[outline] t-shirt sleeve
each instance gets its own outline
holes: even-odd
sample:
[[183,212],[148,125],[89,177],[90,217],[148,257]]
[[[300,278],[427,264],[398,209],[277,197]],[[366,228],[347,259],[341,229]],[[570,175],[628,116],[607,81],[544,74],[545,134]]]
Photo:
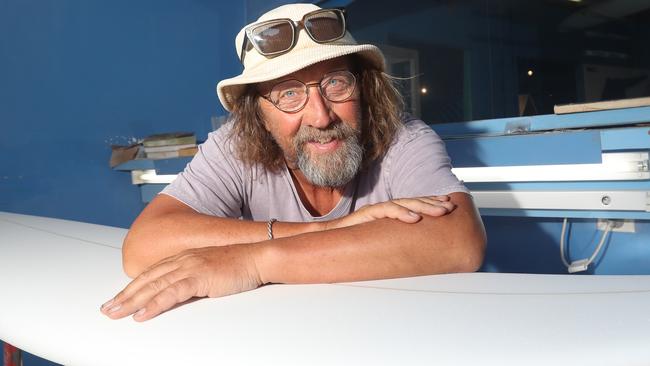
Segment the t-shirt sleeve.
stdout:
[[451,171],[451,162],[442,139],[428,126],[423,121],[413,120],[407,122],[399,134],[396,142],[389,152],[388,158],[390,163],[389,173],[387,177],[392,198],[401,198],[449,194],[455,192],[464,192],[469,194],[469,190],[464,185]]
[[225,125],[218,130],[209,134],[207,141],[200,145],[196,155],[174,181],[167,186],[161,193],[171,196],[191,207],[197,212],[215,216],[236,218],[242,216],[243,198],[243,167],[241,162],[234,157],[232,146],[228,137],[229,126]]

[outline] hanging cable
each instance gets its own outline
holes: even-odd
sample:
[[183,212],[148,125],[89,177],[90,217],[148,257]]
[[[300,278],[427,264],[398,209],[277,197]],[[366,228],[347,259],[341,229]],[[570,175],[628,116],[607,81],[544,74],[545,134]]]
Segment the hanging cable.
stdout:
[[599,243],[592,255],[588,258],[583,259],[574,261],[570,263],[567,260],[565,256],[565,240],[566,228],[568,220],[567,218],[564,218],[562,228],[560,242],[560,247],[561,257],[562,261],[567,268],[569,273],[581,272],[587,270],[589,266],[597,256],[605,242],[608,235],[614,227],[615,223],[611,220],[607,220],[606,227],[602,235]]

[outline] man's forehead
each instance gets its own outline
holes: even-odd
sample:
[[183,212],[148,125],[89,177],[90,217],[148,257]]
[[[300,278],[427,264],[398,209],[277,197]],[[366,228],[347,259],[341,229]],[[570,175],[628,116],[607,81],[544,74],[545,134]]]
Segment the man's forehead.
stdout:
[[260,87],[276,85],[275,84],[284,80],[296,79],[304,82],[317,81],[326,73],[337,70],[349,70],[351,67],[351,60],[347,57],[341,57],[320,62],[282,77],[276,79],[261,83]]

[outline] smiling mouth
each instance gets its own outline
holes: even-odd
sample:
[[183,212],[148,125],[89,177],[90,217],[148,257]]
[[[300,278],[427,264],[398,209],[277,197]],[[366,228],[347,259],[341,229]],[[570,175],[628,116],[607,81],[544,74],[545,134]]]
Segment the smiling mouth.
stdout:
[[322,153],[335,151],[339,146],[340,140],[333,137],[325,137],[323,138],[309,140],[306,145],[311,146],[311,151],[318,151]]
[[322,138],[318,139],[310,140],[311,143],[326,144],[331,142],[335,139],[332,137],[328,137],[326,138]]

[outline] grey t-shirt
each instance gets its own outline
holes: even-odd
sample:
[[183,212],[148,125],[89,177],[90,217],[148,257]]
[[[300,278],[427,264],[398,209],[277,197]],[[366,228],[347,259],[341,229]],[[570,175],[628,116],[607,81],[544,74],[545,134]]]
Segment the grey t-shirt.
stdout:
[[419,119],[405,122],[387,153],[358,174],[346,187],[344,196],[334,209],[324,216],[313,217],[302,203],[287,167],[276,173],[270,172],[258,165],[247,166],[235,156],[233,145],[233,138],[229,138],[232,122],[226,124],[216,131],[210,133],[206,142],[200,145],[198,153],[179,176],[161,192],[177,199],[201,213],[210,215],[260,221],[266,221],[272,218],[290,222],[303,222],[329,220],[345,216],[363,206],[398,198],[440,195],[456,192],[470,193],[451,171],[450,161],[443,142],[433,130]]

